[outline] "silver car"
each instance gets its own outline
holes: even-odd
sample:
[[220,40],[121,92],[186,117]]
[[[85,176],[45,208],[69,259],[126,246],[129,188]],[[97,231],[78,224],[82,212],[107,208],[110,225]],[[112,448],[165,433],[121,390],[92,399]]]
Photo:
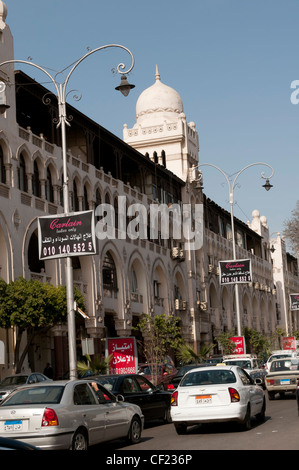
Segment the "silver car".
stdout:
[[84,450],[90,445],[120,438],[126,438],[133,443],[137,443],[140,439],[144,423],[144,419],[140,408],[136,405],[124,402],[122,396],[116,397],[99,384],[96,380],[80,380],[47,382],[25,386],[14,391],[0,406],[0,436],[12,439],[17,439],[42,449],[61,449]]
[[7,377],[0,382],[0,403],[15,389],[26,384],[33,384],[39,382],[48,381],[52,381],[48,377],[41,373],[35,372],[36,373],[24,374],[17,374]]

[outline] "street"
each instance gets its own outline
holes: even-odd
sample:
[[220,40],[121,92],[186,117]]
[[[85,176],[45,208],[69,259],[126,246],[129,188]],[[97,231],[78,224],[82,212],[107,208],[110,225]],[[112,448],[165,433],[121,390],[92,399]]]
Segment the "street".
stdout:
[[128,450],[130,455],[134,455],[134,451],[168,451],[183,451],[184,455],[193,450],[237,450],[241,451],[256,450],[299,450],[299,420],[295,395],[287,394],[283,400],[278,396],[272,401],[267,400],[266,419],[264,423],[258,425],[253,418],[251,430],[244,432],[239,430],[236,424],[230,423],[207,424],[189,428],[186,435],[177,435],[173,424],[162,424],[156,423],[146,425],[142,435],[142,439],[139,444],[127,446],[122,440],[94,447],[103,449],[107,455],[112,455],[115,450]]

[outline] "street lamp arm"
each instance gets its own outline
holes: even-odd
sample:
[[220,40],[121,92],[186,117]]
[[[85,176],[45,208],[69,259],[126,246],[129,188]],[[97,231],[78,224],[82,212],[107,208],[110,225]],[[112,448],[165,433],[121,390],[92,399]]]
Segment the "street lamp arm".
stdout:
[[108,45],[100,46],[88,52],[76,61],[67,75],[61,87],[55,78],[61,72],[56,73],[55,77],[54,77],[44,68],[37,64],[30,61],[15,59],[5,61],[0,64],[0,68],[5,65],[15,63],[20,63],[32,66],[38,69],[46,74],[53,84],[56,90],[56,93],[60,104],[65,104],[66,90],[69,80],[74,70],[78,67],[81,62],[94,53],[107,48],[113,47],[120,48],[126,51],[130,55],[131,59],[131,66],[126,70],[122,70],[126,67],[124,63],[120,63],[117,67],[117,72],[122,75],[129,73],[133,69],[134,65],[134,57],[132,53],[129,49],[124,46],[117,44],[110,44]]
[[[69,72],[64,82],[64,94],[69,80],[71,76],[74,71],[79,65],[81,62],[94,53],[107,48],[113,47],[120,48],[126,51],[130,55],[131,59],[131,63],[130,67],[126,70],[122,70],[126,67],[124,63],[120,63],[117,67],[117,72],[122,75],[124,75],[128,73],[133,69],[134,65],[134,57],[130,50],[124,46],[123,45],[115,44],[108,44],[110,45],[106,45],[98,47],[88,52],[83,56],[79,59],[78,59]],[[1,68],[1,63],[0,66]]]
[[271,175],[266,177],[265,175],[264,177],[264,172],[261,173],[261,177],[264,179],[271,179],[274,174],[274,170],[269,164],[262,162],[257,162],[248,165],[239,171],[236,176],[233,182],[232,188],[234,189],[236,182],[241,173],[242,173],[247,169],[250,167],[257,165],[264,165],[271,169],[272,171]]
[[17,59],[11,59],[13,60],[8,60],[1,63],[0,64],[0,69],[5,65],[15,63],[21,63],[23,64],[32,66],[38,69],[43,72],[49,77],[53,84],[56,90],[57,94],[58,97],[59,93],[59,89],[58,85],[56,81],[48,71],[39,65],[34,63],[30,61],[21,60]]

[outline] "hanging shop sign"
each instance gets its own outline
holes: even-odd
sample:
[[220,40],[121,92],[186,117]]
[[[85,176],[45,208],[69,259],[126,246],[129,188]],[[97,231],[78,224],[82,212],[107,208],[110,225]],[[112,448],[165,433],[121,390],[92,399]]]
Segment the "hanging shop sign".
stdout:
[[299,293],[295,293],[297,294],[290,294],[290,310],[299,310]]
[[107,359],[111,354],[112,358],[109,364],[109,374],[124,374],[137,373],[138,363],[138,359],[136,341],[135,337],[121,337],[119,338],[106,338],[106,348],[105,355]]
[[94,211],[74,212],[68,216],[64,215],[48,216],[38,218],[38,236],[39,258],[40,260],[73,256],[79,256],[95,254],[96,250]]
[[235,260],[219,261],[219,276],[220,284],[226,284],[245,283],[252,282],[251,263],[251,259],[245,259],[241,260]]

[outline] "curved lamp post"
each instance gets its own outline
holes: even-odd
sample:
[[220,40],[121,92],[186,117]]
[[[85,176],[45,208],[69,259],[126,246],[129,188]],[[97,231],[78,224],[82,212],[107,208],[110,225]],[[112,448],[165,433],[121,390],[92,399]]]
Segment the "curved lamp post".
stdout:
[[[257,165],[262,165],[266,166],[272,170],[271,176],[266,177],[262,171],[261,177],[266,180],[265,184],[263,186],[268,192],[272,186],[269,181],[274,174],[274,170],[269,164],[261,162],[257,162],[248,165],[242,169],[236,174],[235,178],[231,181],[230,177],[221,169],[215,165],[207,163],[200,164],[192,168],[192,170],[197,169],[202,166],[210,166],[215,168],[223,174],[225,178],[228,185],[229,193],[229,198],[231,221],[232,232],[233,254],[233,260],[236,260],[236,248],[234,226],[234,214],[233,210],[234,198],[234,191],[238,177],[248,168]],[[236,282],[235,287],[236,315],[237,319],[237,332],[238,336],[241,336],[241,326],[240,311],[239,298],[238,285]],[[202,181],[202,173],[199,169],[200,178],[199,179],[200,184],[199,188],[203,190]]]
[[[56,96],[58,103],[58,114],[59,118],[56,126],[61,128],[63,171],[63,193],[64,215],[69,215],[69,195],[68,188],[67,165],[66,130],[66,125],[71,126],[66,114],[66,106],[67,88],[69,80],[72,74],[82,61],[94,53],[111,47],[124,49],[130,55],[131,59],[131,66],[125,71],[126,65],[121,62],[117,67],[117,72],[121,74],[121,84],[116,89],[120,91],[126,96],[128,95],[130,90],[135,85],[130,85],[127,80],[126,74],[130,72],[134,66],[134,57],[130,50],[123,46],[118,44],[109,44],[94,49],[88,52],[72,64],[65,68],[62,72],[58,72],[53,76],[44,68],[30,61],[20,60],[8,60],[0,63],[0,69],[5,65],[15,63],[20,63],[34,67],[46,74],[54,86],[56,91]],[[76,339],[75,330],[74,298],[73,285],[73,276],[71,258],[67,256],[66,261],[65,273],[66,279],[67,311],[69,350],[69,359],[70,379],[75,379],[77,375]],[[56,76],[69,69],[70,69],[64,81],[61,83],[56,80]],[[44,100],[45,103],[50,101]]]

